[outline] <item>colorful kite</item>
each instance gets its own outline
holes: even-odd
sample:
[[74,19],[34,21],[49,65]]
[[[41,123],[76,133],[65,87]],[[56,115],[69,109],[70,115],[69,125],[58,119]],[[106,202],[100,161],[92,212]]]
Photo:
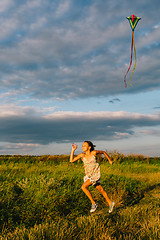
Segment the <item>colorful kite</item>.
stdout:
[[131,58],[129,67],[127,71],[127,72],[124,77],[125,87],[127,87],[126,78],[127,75],[130,69],[132,64],[133,48],[134,46],[135,60],[135,64],[131,75],[129,80],[129,84],[132,86],[130,82],[132,76],[135,70],[136,64],[136,51],[135,46],[134,35],[134,31],[136,26],[138,22],[141,18],[138,17],[134,15],[129,16],[131,17],[127,17],[127,18],[129,21],[132,31],[132,36],[131,51]]

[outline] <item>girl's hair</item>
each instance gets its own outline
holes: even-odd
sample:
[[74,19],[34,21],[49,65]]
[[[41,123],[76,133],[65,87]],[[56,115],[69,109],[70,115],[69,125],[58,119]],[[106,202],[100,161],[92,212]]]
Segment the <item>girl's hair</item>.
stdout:
[[87,144],[91,147],[90,151],[93,151],[94,150],[96,146],[94,145],[93,144],[91,141],[83,141],[87,143],[89,143]]

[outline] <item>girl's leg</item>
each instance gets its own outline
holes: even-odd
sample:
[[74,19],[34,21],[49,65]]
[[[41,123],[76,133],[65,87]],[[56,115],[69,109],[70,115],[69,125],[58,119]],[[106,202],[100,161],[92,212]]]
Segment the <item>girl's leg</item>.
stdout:
[[83,191],[87,196],[90,200],[92,204],[95,204],[95,201],[94,201],[90,192],[87,188],[93,183],[88,179],[87,181],[83,183],[82,187],[81,187]]
[[99,186],[96,186],[97,190],[101,193],[108,203],[109,205],[110,206],[112,202],[109,198],[107,194],[101,185],[97,185]]

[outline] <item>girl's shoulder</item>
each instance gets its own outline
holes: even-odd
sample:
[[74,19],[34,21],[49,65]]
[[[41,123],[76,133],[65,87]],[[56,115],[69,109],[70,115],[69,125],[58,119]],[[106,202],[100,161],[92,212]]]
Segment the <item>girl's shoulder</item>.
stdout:
[[92,153],[92,155],[96,156],[97,152],[97,150],[93,150]]
[[84,153],[81,153],[77,156],[79,156],[79,158],[83,159],[84,155]]
[[95,155],[98,154],[104,154],[106,152],[99,150],[95,150],[93,151]]

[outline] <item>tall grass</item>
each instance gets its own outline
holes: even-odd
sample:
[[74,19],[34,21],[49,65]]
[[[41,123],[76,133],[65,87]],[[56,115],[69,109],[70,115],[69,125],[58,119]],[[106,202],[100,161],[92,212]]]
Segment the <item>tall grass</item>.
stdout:
[[160,158],[150,159],[134,156],[125,156],[117,152],[109,153],[116,160],[112,167],[105,159],[99,158],[101,165],[102,185],[107,192],[110,198],[116,202],[116,205],[113,213],[109,214],[107,205],[103,198],[94,187],[89,187],[95,199],[99,204],[97,211],[92,214],[89,213],[90,207],[90,202],[81,189],[84,173],[83,164],[79,162],[73,164],[69,163],[69,156],[0,156],[0,235],[0,239],[4,240],[19,239],[23,240],[60,239],[68,240],[73,239],[82,239],[86,240],[95,239],[122,239],[126,240],[131,239],[150,239],[155,240],[160,238],[160,231],[159,229],[160,221],[159,217],[160,197],[159,191],[160,187]]

